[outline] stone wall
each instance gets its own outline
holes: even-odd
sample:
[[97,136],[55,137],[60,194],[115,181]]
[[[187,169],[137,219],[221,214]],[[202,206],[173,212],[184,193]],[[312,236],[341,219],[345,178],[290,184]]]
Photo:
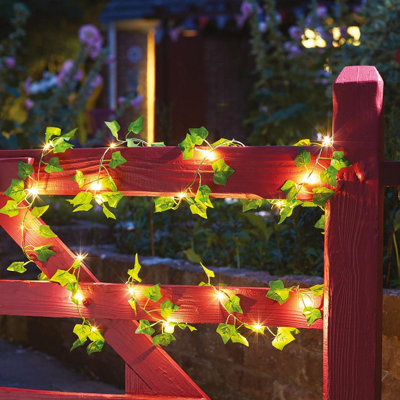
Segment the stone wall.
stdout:
[[[166,349],[183,368],[210,396],[214,400],[271,400],[289,400],[296,399],[313,400],[322,398],[322,331],[305,329],[297,336],[296,341],[288,346],[281,352],[271,346],[271,336],[251,335],[249,338],[250,348],[230,343],[224,345],[215,330],[215,325],[198,326],[198,332],[190,333],[185,331],[177,332],[177,340]],[[122,386],[124,377],[124,364],[108,345],[102,353],[88,357],[82,348],[70,353],[68,349],[73,341],[72,326],[76,321],[45,318],[11,317],[2,316],[0,320],[0,333],[14,340],[51,353],[64,361],[106,381]],[[400,291],[385,291],[384,300],[383,333],[383,400],[397,400],[400,392],[400,322],[399,318],[400,302]],[[141,258],[143,281],[147,283],[176,284],[198,284],[204,277],[200,267],[183,261],[154,258]],[[116,282],[120,283],[126,281],[126,271],[132,264],[134,257],[112,253],[108,246],[90,248],[88,262],[91,269],[101,281]],[[278,279],[266,273],[225,268],[215,268],[217,282],[238,286],[265,286],[270,279]],[[300,283],[304,287],[322,282],[321,278],[301,276],[287,276],[282,278],[288,285]]]

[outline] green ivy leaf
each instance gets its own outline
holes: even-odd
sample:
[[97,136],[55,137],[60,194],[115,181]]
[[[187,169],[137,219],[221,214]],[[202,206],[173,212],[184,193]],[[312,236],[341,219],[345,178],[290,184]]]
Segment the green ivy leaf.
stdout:
[[317,205],[323,207],[325,207],[326,202],[336,193],[332,190],[324,187],[317,187],[319,188],[314,188],[312,189],[314,194],[313,197],[313,202]]
[[24,200],[26,196],[24,189],[24,180],[12,179],[10,185],[4,193],[8,196],[10,197],[18,203]]
[[101,181],[103,187],[110,189],[112,192],[116,192],[117,191],[117,187],[112,177],[108,175],[109,176],[104,177]]
[[318,284],[311,287],[310,288],[310,289],[315,296],[322,296],[324,291],[324,285],[322,284]]
[[8,271],[18,272],[19,273],[23,273],[27,270],[24,265],[25,265],[25,262],[12,262],[7,268]]
[[45,134],[45,143],[47,144],[49,141],[51,137],[56,136],[60,136],[61,132],[61,129],[57,127],[46,127]]
[[169,300],[168,299],[164,301],[163,301],[160,306],[161,310],[161,314],[164,319],[168,319],[172,314],[175,310],[179,309],[179,306],[173,303]]
[[231,337],[237,333],[235,326],[233,325],[228,324],[224,323],[220,323],[217,328],[216,332],[220,335],[222,339],[224,344],[226,344],[231,338]]
[[139,273],[141,269],[141,266],[138,259],[138,254],[136,253],[135,257],[135,261],[134,268],[128,270],[127,272],[130,277],[135,281],[140,283],[143,280],[139,277]]
[[286,194],[286,198],[288,202],[294,200],[298,192],[297,185],[294,181],[290,180],[286,180],[285,182],[280,189]]
[[105,342],[104,340],[98,340],[90,343],[87,347],[87,354],[90,355],[93,353],[97,352],[101,352],[102,348],[103,349]]
[[137,334],[146,334],[152,336],[155,331],[151,326],[149,321],[145,320],[140,320],[139,323],[139,325],[135,332]]
[[183,156],[183,160],[185,160],[193,158],[193,156],[195,144],[192,140],[191,135],[187,134],[184,140],[178,144],[178,145],[182,152]]
[[176,340],[173,334],[164,332],[165,333],[159,334],[153,337],[153,345],[155,345],[168,346],[171,342]]
[[107,218],[116,219],[116,216],[107,208],[105,204],[102,205],[102,210],[104,214]]
[[232,295],[224,304],[224,306],[229,313],[231,313],[235,312],[243,314],[243,311],[240,305],[240,298],[236,295]]
[[207,207],[205,204],[201,203],[192,203],[194,204],[190,205],[190,212],[191,210],[192,214],[196,214],[200,216],[205,219],[207,219]]
[[75,128],[66,133],[62,135],[62,138],[65,140],[69,141],[75,134],[77,130],[77,128]]
[[125,195],[121,192],[114,191],[116,192],[103,192],[101,195],[104,201],[108,202],[109,206],[113,208],[116,208],[119,202],[124,196]]
[[76,324],[73,329],[73,333],[75,333],[78,337],[78,339],[82,342],[86,341],[91,330],[90,326],[89,326],[86,324]]
[[120,151],[116,151],[112,153],[111,162],[110,160],[109,167],[111,168],[115,168],[118,166],[127,162],[127,160],[122,156]]
[[84,186],[85,181],[84,179],[84,175],[80,170],[76,170],[76,174],[72,177],[72,181],[73,179],[78,185],[80,189],[83,185]]
[[285,346],[295,340],[295,338],[292,334],[298,334],[299,330],[295,328],[287,327],[278,327],[277,335],[276,336],[272,342],[272,345],[277,349],[282,351]]
[[64,153],[66,150],[74,147],[74,145],[64,140],[64,137],[62,137],[55,139],[53,142],[53,153]]
[[41,237],[48,238],[57,237],[57,236],[51,229],[49,225],[40,225],[39,229],[39,233]]
[[278,223],[279,224],[280,224],[288,217],[292,215],[294,208],[295,208],[299,205],[302,204],[302,201],[297,200],[293,200],[291,201],[287,201],[285,205],[285,207],[280,210],[280,219]]
[[306,318],[308,326],[309,326],[316,320],[322,318],[322,316],[320,310],[312,307],[305,307],[302,312],[303,312],[303,314]]
[[45,168],[45,172],[50,173],[56,172],[63,171],[63,168],[60,166],[58,157],[55,157],[51,158]]
[[131,138],[126,138],[127,147],[129,148],[132,147],[139,147],[139,144],[135,142],[135,140]]
[[337,170],[339,171],[342,168],[347,167],[351,165],[344,155],[344,152],[342,151],[334,151],[332,156],[331,165],[333,167]]
[[92,205],[90,204],[93,199],[93,194],[89,192],[84,191],[80,191],[73,199],[67,199],[67,201],[75,207],[73,211],[73,212],[82,211],[86,211],[92,208]]
[[50,245],[46,245],[35,247],[34,246],[34,251],[35,251],[37,255],[37,259],[42,262],[47,262],[48,259],[55,254],[57,254],[52,250],[50,249],[51,245],[49,244]]
[[156,302],[161,299],[162,295],[161,293],[160,284],[157,284],[150,287],[146,287],[144,291],[144,296],[154,302]]
[[72,351],[77,348],[84,345],[85,344],[87,340],[85,339],[84,341],[80,341],[78,338],[76,341],[75,340],[72,346],[71,345],[70,351]]
[[195,198],[195,202],[197,203],[201,203],[209,207],[213,208],[213,206],[209,198],[209,197],[211,193],[211,189],[206,185],[201,185],[203,186],[199,186]]
[[245,212],[251,210],[260,208],[263,204],[263,199],[243,199],[241,200],[242,204],[242,211]]
[[193,263],[201,263],[201,257],[191,248],[190,248],[183,251],[185,254],[188,260],[189,261]]
[[282,280],[277,280],[275,281],[270,281],[270,288],[267,293],[266,297],[278,302],[281,306],[283,304],[289,299],[290,289],[284,287],[284,284]]
[[164,142],[153,142],[152,144],[151,142],[151,147],[164,147],[166,146]]
[[41,217],[47,210],[49,207],[49,205],[44,205],[46,206],[34,207],[32,210],[32,215],[37,218]]
[[128,302],[131,307],[134,311],[136,317],[137,313],[136,300],[135,298],[132,298],[128,300]]
[[311,156],[310,152],[306,151],[304,148],[300,147],[298,153],[298,154],[294,161],[297,167],[299,168],[304,166],[305,167],[311,160]]
[[212,168],[214,172],[213,180],[215,184],[222,185],[226,185],[227,179],[236,171],[227,165],[223,159],[219,159],[212,164]]
[[50,281],[59,283],[61,286],[65,286],[69,284],[73,284],[77,283],[77,279],[75,275],[68,272],[68,271],[60,269],[57,269],[56,273],[50,278]]
[[329,166],[327,170],[322,171],[320,174],[320,178],[322,182],[327,183],[332,186],[335,187],[337,187],[336,177],[338,171],[333,166]]
[[325,230],[325,215],[323,214],[315,224],[314,226],[315,228]]
[[105,123],[108,128],[113,136],[118,140],[118,133],[120,129],[120,126],[117,121],[113,120],[115,121],[108,122],[110,121],[105,121]]
[[195,145],[199,145],[203,144],[204,141],[208,135],[208,131],[205,127],[201,127],[199,128],[190,128],[189,131],[191,135],[191,139],[192,141]]
[[236,332],[236,333],[231,336],[231,341],[234,343],[239,343],[244,345],[248,347],[249,347],[249,344],[246,338],[237,331]]
[[308,139],[303,139],[299,141],[294,144],[293,146],[311,146],[311,141]]
[[18,164],[18,177],[24,180],[34,172],[33,166],[30,164],[26,163],[22,161],[19,161]]
[[128,128],[128,132],[131,132],[135,134],[139,134],[142,131],[143,127],[143,116],[138,117],[135,121],[130,123]]
[[214,271],[211,270],[204,266],[202,262],[200,262],[201,265],[204,271],[208,278],[214,278],[215,276],[215,275]]
[[49,281],[49,278],[42,272],[41,272],[37,275],[37,279],[43,281]]
[[5,206],[4,206],[0,209],[0,213],[8,215],[9,217],[13,217],[19,214],[18,205],[16,201],[12,200],[8,200]]
[[178,323],[177,325],[180,329],[185,330],[187,328],[192,332],[197,330],[197,328],[191,325],[184,323]]
[[159,197],[154,199],[155,208],[155,212],[161,212],[171,209],[175,206],[175,202],[173,198],[169,197]]
[[228,139],[222,138],[212,143],[212,145],[214,148],[218,146],[218,147],[223,146],[223,147],[228,146],[230,145],[232,141]]

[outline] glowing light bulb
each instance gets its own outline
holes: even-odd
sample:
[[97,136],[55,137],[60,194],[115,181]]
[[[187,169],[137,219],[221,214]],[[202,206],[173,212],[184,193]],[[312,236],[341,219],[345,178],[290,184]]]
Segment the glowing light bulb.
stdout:
[[302,182],[310,185],[314,185],[318,183],[319,183],[319,178],[317,174],[313,172],[312,174],[308,173],[304,174],[302,178]]
[[168,321],[163,323],[164,330],[166,333],[170,333],[170,334],[174,333],[175,325]]
[[212,161],[216,159],[216,155],[214,150],[210,150],[196,149],[197,150],[201,152],[202,152],[204,158],[206,158],[208,160]]
[[186,197],[186,193],[185,192],[181,192],[177,194],[177,197],[180,199],[182,199]]
[[134,293],[134,289],[131,285],[128,289],[129,294],[132,296],[134,296],[135,292]]
[[28,189],[27,188],[28,195],[35,197],[38,195],[38,189],[36,187],[32,187]]
[[84,298],[83,294],[79,291],[77,291],[73,297],[74,299],[75,300],[79,302],[81,302],[85,299]]
[[76,256],[76,260],[81,261],[86,257],[86,254],[79,254]]
[[[100,205],[102,205],[104,203],[104,199],[102,195],[98,194],[96,195],[95,196],[95,201]],[[97,188],[96,190],[98,190]]]
[[109,148],[114,148],[118,145],[114,142],[113,142],[109,144]]
[[264,328],[263,325],[259,324],[254,324],[252,327],[255,332],[257,332],[262,333]]
[[53,147],[53,143],[51,142],[49,142],[43,146],[43,150],[47,151],[48,150],[52,147]]
[[284,208],[286,204],[285,201],[281,200],[280,200],[276,202],[275,203],[274,205],[279,209],[280,209]]
[[22,223],[20,226],[21,231],[22,230],[24,230],[24,225]]
[[95,332],[99,329],[97,327],[93,326],[92,325],[91,331],[93,332]]
[[96,181],[91,184],[91,189],[95,191],[97,191],[101,189],[102,187],[102,185],[100,181]]
[[333,141],[332,137],[331,137],[327,135],[323,137],[322,146],[325,147],[329,147],[333,146]]
[[221,303],[225,298],[225,294],[223,292],[219,291],[217,291],[216,296]]

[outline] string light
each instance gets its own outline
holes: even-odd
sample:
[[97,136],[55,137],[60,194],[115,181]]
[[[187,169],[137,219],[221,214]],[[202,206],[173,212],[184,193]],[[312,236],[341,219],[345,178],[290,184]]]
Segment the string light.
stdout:
[[28,195],[35,197],[39,194],[37,193],[39,193],[37,188],[36,187],[32,187],[28,189],[27,188]]
[[129,294],[132,296],[134,296],[135,292],[134,293],[134,289],[131,285],[128,289]]
[[186,197],[186,193],[185,192],[181,192],[177,194],[177,197],[180,199],[182,199]]
[[83,294],[79,291],[77,291],[74,295],[74,297],[73,295],[74,300],[78,301],[79,303],[83,301],[84,299],[84,298]]
[[285,207],[286,203],[285,201],[281,200],[278,201],[274,203],[275,204],[273,205],[279,209],[281,209]]
[[22,230],[24,230],[24,225],[22,223],[20,226],[21,231]]
[[91,332],[95,332],[99,329],[97,327],[93,326],[92,325]]
[[322,146],[325,147],[329,147],[333,146],[333,141],[332,137],[331,137],[327,135],[323,137]]
[[167,322],[163,322],[163,326],[164,330],[166,333],[170,333],[170,334],[174,333],[175,325],[169,321],[165,321]]
[[87,255],[85,254],[79,254],[76,256],[76,260],[81,261],[86,258]]
[[102,187],[102,185],[100,181],[95,181],[97,182],[93,182],[91,185],[91,189],[95,191],[97,191],[101,189]]
[[255,332],[262,333],[264,328],[264,326],[260,324],[254,324],[252,327]]
[[53,143],[51,142],[49,142],[43,146],[43,150],[47,151],[48,150],[52,147],[53,147]]
[[114,142],[113,142],[109,144],[109,148],[114,148],[118,145]]
[[206,158],[208,160],[212,161],[216,159],[216,155],[214,150],[210,150],[196,149],[199,151],[203,153],[204,158]]
[[317,174],[313,172],[311,175],[308,171],[307,173],[303,175],[302,182],[310,185],[314,185],[318,183],[319,183],[319,179]]
[[223,292],[219,291],[217,291],[216,294],[216,296],[221,303],[225,298],[225,294]]

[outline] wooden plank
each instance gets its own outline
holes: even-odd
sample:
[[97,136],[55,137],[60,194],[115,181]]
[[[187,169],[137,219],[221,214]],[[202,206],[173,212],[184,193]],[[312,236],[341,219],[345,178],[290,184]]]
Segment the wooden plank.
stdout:
[[[16,315],[58,317],[79,317],[76,306],[69,301],[69,293],[56,283],[39,281],[8,281],[0,281],[0,314],[7,315]],[[234,287],[221,287],[220,290],[227,298],[234,294],[240,297],[244,316],[237,315],[241,320],[249,324],[261,324],[271,326],[286,326],[302,328],[309,328],[301,311],[304,307],[299,296],[293,293],[285,304],[281,305],[266,297],[268,288]],[[216,323],[225,322],[228,314],[219,301],[213,288],[207,287],[176,285],[161,285],[164,298],[147,309],[158,309],[161,301],[168,299],[181,307],[173,313],[173,320],[177,322],[198,323]],[[137,317],[127,302],[130,296],[125,284],[98,283],[83,283],[79,286],[87,305],[81,305],[81,314],[87,318],[115,320],[150,319],[147,315],[138,308]],[[306,295],[306,302],[317,308],[322,308],[322,296]],[[137,285],[134,290],[138,300],[142,305],[147,301],[143,294],[146,287],[151,285]],[[322,329],[322,320],[317,320],[311,328]],[[158,319],[163,319],[160,313],[156,311],[152,314]]]
[[[298,147],[272,146],[274,147],[251,147],[221,148],[215,151],[219,157],[223,157],[226,163],[236,171],[229,179],[226,186],[215,185],[212,180],[212,161],[207,161],[202,168],[203,184],[209,185],[212,190],[212,197],[261,198],[283,198],[284,196],[280,189],[285,180],[290,179],[300,182],[304,180],[305,173],[294,165],[294,160],[298,152]],[[179,147],[145,147],[143,148],[123,148],[119,149],[128,162],[115,169],[109,169],[116,182],[119,190],[130,196],[173,196],[182,191],[193,179],[195,171],[203,157],[202,152],[196,151],[193,160],[183,160]],[[71,149],[62,154],[57,154],[65,171],[50,174],[40,173],[39,193],[51,195],[75,195],[79,190],[77,183],[71,180],[77,169],[81,170],[91,181],[97,179],[99,160],[105,148],[95,148],[93,149]],[[29,156],[35,159],[34,167],[37,171],[38,160],[40,156],[40,150],[5,150],[0,152],[0,158]],[[310,193],[304,189],[301,194],[301,199],[310,199]],[[315,147],[307,148],[313,154],[313,161],[319,149]],[[327,147],[323,152],[326,157],[330,151]],[[315,173],[319,178],[319,167]]]
[[382,268],[383,187],[380,181],[380,169],[383,155],[383,133],[382,124],[383,82],[376,68],[368,66],[345,67],[333,86],[333,128],[335,145],[343,146],[349,159],[355,166],[340,172],[344,182],[342,191],[330,200],[326,213],[325,255],[324,336],[324,400],[376,400],[381,398]]
[[69,392],[51,391],[39,390],[25,389],[6,387],[0,387],[0,400],[75,400],[79,399],[86,400],[198,400],[200,398],[186,397],[147,395],[119,394],[107,394],[89,393]]
[[[143,391],[135,394],[157,395],[190,396],[199,398],[208,397],[166,353],[160,346],[153,346],[151,340],[143,335],[136,335],[134,332],[139,324],[132,321],[121,321],[118,326],[108,319],[104,319],[98,322],[100,326],[104,331],[108,342],[117,352],[134,370],[138,381],[144,381],[148,386],[137,386]],[[26,233],[26,243],[35,246],[42,244],[51,243],[56,254],[49,259],[47,263],[36,262],[39,268],[50,277],[59,269],[69,269],[76,257],[59,238],[44,239],[36,232],[41,221],[35,220],[29,211],[25,220],[30,228],[35,229]],[[21,231],[20,226],[22,222],[23,214],[11,218],[0,213],[0,224],[13,239],[21,247]],[[80,275],[82,281],[97,282],[96,278],[83,263]],[[115,342],[122,339],[118,333],[113,334],[113,329],[121,329],[124,328],[125,336],[130,345],[123,345]],[[0,207],[4,204],[6,195],[0,197]],[[15,171],[9,171],[10,178],[14,176]],[[130,356],[118,352],[118,348]],[[149,376],[149,368],[153,372]]]
[[400,161],[384,161],[383,166],[383,185],[386,186],[400,186]]

